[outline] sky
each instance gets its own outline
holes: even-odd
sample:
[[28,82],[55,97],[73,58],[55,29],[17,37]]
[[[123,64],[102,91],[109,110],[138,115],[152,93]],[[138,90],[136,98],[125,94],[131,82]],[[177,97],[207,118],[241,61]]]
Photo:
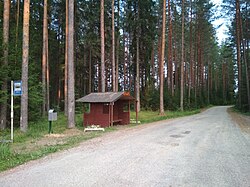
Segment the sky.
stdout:
[[[216,20],[212,22],[212,23],[216,29],[217,36],[218,40],[218,43],[221,44],[221,42],[227,38],[227,34],[226,36],[225,32],[228,31],[227,26],[227,20],[224,18],[220,18]],[[222,0],[210,0],[217,6],[218,6],[218,10],[221,10],[221,7],[219,7],[222,3]],[[218,11],[217,13],[219,16],[220,12],[220,11]],[[218,28],[217,28],[220,24],[221,26]]]

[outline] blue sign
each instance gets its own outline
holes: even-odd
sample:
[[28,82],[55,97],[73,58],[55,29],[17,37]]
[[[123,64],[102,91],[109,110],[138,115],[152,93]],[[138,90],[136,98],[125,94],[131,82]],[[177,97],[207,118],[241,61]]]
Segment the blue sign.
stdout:
[[21,96],[22,94],[22,81],[14,81],[14,90],[13,95],[16,96]]

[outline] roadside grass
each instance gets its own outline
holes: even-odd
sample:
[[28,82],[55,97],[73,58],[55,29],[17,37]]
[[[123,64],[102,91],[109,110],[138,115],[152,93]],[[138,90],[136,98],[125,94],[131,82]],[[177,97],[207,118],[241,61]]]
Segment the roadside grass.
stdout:
[[[191,115],[193,115],[201,112],[200,108],[195,110],[185,111],[165,111],[165,115],[161,116],[160,117],[159,112],[155,111],[140,111],[138,115],[138,122],[139,120],[142,124],[147,123],[163,120],[174,118],[186,116]],[[136,114],[135,112],[131,112],[131,119],[135,119],[136,118]]]
[[[92,138],[100,136],[104,133],[114,131],[118,129],[116,126],[105,129],[105,132],[83,132],[84,129],[82,125],[82,114],[76,114],[76,129],[67,129],[66,126],[67,121],[65,116],[61,112],[58,116],[58,120],[53,122],[52,125],[53,134],[49,135],[48,132],[48,122],[47,118],[43,118],[36,122],[29,123],[29,130],[25,133],[21,132],[18,128],[14,129],[14,143],[0,143],[0,172],[1,172],[19,165],[23,164],[28,161],[37,159],[45,156],[52,153],[71,148],[78,145],[82,142]],[[159,112],[149,111],[140,111],[138,119],[142,124],[157,121],[173,118],[196,114],[200,112],[200,110],[193,110],[191,111],[174,111],[166,111],[164,116],[159,116]],[[0,140],[6,139],[4,140],[10,139],[10,130],[6,130],[4,131],[0,131]],[[135,112],[131,112],[131,119],[135,119]],[[133,124],[127,127],[136,126]]]

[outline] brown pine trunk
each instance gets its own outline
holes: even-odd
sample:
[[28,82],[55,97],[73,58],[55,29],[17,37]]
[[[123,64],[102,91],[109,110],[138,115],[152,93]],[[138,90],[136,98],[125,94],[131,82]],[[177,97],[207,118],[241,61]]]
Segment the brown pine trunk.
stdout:
[[152,43],[151,59],[151,64],[152,74],[152,78],[154,84],[155,82],[155,63],[154,56],[155,58],[154,47],[154,43]]
[[16,34],[15,32],[16,36],[14,37],[16,37],[15,46],[15,66],[17,63],[18,49],[18,39],[19,27],[19,23],[20,9],[20,0],[17,0],[16,5],[17,3],[16,18],[16,32],[15,30]]
[[117,22],[117,27],[118,33],[117,38],[116,57],[116,71],[115,76],[116,76],[115,80],[116,86],[115,91],[118,92],[119,86],[118,78],[119,76],[119,56],[120,52],[119,54],[120,46],[120,33],[119,29],[120,29],[119,25],[120,9],[120,0],[118,0],[118,5],[117,9],[118,7]]
[[90,47],[89,52],[89,93],[93,92],[92,91],[92,50]]
[[67,127],[70,128],[74,128],[75,126],[75,84],[74,65],[74,0],[69,0],[68,24],[68,51],[67,49],[68,55],[68,123]]
[[184,12],[185,12],[184,8],[184,4],[185,0],[182,0],[182,45],[181,60],[181,78],[180,93],[180,108],[182,112],[183,110],[184,90],[184,16],[185,16]]
[[241,59],[240,42],[240,4],[239,0],[236,0],[236,37],[237,53],[237,58],[238,74],[238,104],[240,109],[242,105],[241,86],[242,80],[242,76]]
[[136,96],[137,112],[140,112],[140,64],[139,66],[140,60],[140,48],[139,44],[140,40],[139,41],[140,34],[140,30],[139,17],[140,13],[139,0],[138,2],[138,6],[137,19],[138,23],[137,28],[136,45],[136,76],[135,80],[136,90]]
[[22,64],[22,85],[23,93],[21,97],[21,107],[20,126],[20,130],[24,132],[26,132],[28,128],[28,72],[29,52],[29,26],[30,6],[30,0],[24,0],[23,22],[23,45]]
[[43,46],[42,63],[42,79],[43,97],[43,101],[42,114],[45,115],[47,110],[47,107],[49,107],[47,101],[47,89],[46,85],[47,73],[47,65],[48,61],[47,56],[48,48],[47,50],[48,45],[47,44],[48,32],[48,28],[47,11],[47,0],[44,0],[44,7],[43,24]]
[[102,82],[101,87],[102,87],[101,90],[103,92],[105,92],[105,44],[104,42],[105,38],[104,33],[104,0],[101,0],[101,9],[100,22],[101,38],[101,84]]
[[191,92],[191,88],[193,88],[194,79],[193,72],[193,44],[192,40],[193,42],[192,33],[192,0],[190,0],[190,9],[191,7],[190,14],[190,36],[189,40],[190,46],[190,65],[189,69],[190,71],[188,89],[188,102],[190,106]]
[[172,54],[172,22],[171,11],[171,7],[170,0],[168,0],[168,10],[169,22],[168,39],[168,79],[167,77],[168,83],[168,89],[173,97],[174,94],[173,89],[173,75]]
[[114,21],[115,23],[114,18],[114,0],[112,0],[112,89],[114,93],[116,90],[116,78],[115,63],[115,30]]
[[165,47],[165,33],[166,17],[166,0],[163,0],[163,4],[162,21],[162,35],[161,39],[162,37],[161,44],[161,53],[160,70],[160,76],[159,74],[160,78],[160,115],[164,115],[164,92],[163,90],[164,86],[164,82],[163,69],[164,63]]
[[69,1],[70,0],[66,0],[66,19],[65,36],[65,59],[64,76],[64,115],[67,116],[68,114],[68,33],[69,35],[68,31],[68,27],[69,11],[68,7]]
[[[3,65],[6,66],[8,65],[9,42],[9,26],[10,8],[10,0],[5,0],[4,2],[4,6],[3,25]],[[5,129],[6,127],[7,106],[7,97],[5,96],[2,98],[4,102],[0,103],[0,129]],[[5,75],[3,79],[3,82],[1,87],[0,85],[1,90],[5,92],[7,96],[8,89],[7,91],[7,75]]]

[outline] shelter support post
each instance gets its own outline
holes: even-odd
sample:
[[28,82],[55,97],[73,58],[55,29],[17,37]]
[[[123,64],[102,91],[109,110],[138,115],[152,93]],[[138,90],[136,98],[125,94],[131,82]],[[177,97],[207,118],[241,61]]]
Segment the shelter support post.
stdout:
[[113,126],[114,117],[113,112],[114,102],[112,102],[111,105],[111,126]]

